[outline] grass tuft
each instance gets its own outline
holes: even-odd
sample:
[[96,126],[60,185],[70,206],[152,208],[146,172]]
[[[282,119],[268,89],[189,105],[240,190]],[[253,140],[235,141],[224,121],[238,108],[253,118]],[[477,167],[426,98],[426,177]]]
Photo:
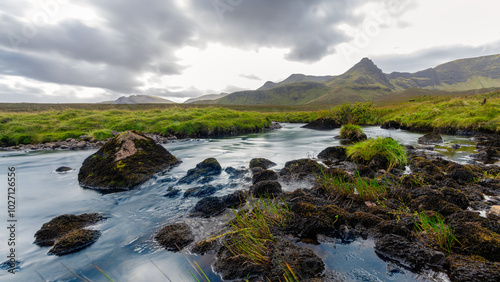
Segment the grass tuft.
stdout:
[[323,171],[318,177],[318,182],[325,191],[329,193],[333,193],[345,196],[353,195],[357,194],[360,198],[366,201],[379,201],[387,197],[387,187],[376,180],[364,178],[358,175],[352,178],[352,180],[346,180],[343,176],[335,175],[327,171]]
[[425,243],[431,247],[433,247],[432,244],[436,246],[439,250],[447,253],[451,253],[452,246],[456,243],[460,243],[454,234],[454,230],[448,225],[444,221],[440,216],[428,216],[424,214],[420,213],[416,213],[417,219],[415,222],[415,229],[417,232],[419,238]]
[[366,139],[366,135],[364,133],[362,129],[359,125],[358,125],[347,124],[342,126],[339,133],[340,133],[340,138],[345,139],[359,140],[363,140]]
[[388,169],[395,167],[405,166],[408,162],[408,158],[407,153],[405,148],[392,138],[384,137],[379,137],[375,139],[370,139],[353,145],[347,149],[347,156],[354,161],[363,162],[367,163],[377,155],[381,156],[386,158],[389,163]]

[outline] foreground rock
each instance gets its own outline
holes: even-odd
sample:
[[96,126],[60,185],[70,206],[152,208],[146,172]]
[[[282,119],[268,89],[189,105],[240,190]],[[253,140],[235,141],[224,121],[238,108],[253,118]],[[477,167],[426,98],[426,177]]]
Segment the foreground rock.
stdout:
[[113,192],[129,190],[148,180],[156,173],[166,170],[179,163],[179,160],[169,153],[166,149],[149,138],[142,133],[137,131],[129,131],[116,136],[112,140],[108,142],[97,152],[86,159],[83,164],[78,175],[78,179],[81,186],[105,192]]
[[34,235],[35,239],[34,243],[40,246],[54,246],[49,252],[49,254],[60,255],[64,255],[78,251],[94,243],[98,239],[101,234],[98,230],[86,230],[85,227],[95,224],[105,219],[103,215],[96,213],[90,213],[92,214],[70,215],[63,215],[55,217],[51,221],[44,223],[40,229]]
[[276,166],[276,163],[264,158],[255,158],[251,160],[249,164],[249,168],[252,169],[256,168],[267,169],[271,167]]
[[441,135],[435,132],[433,132],[431,133],[425,134],[425,135],[419,138],[418,139],[418,143],[421,144],[427,145],[432,144],[438,144],[443,142]]
[[217,215],[223,212],[228,208],[238,208],[246,202],[247,196],[245,192],[240,190],[235,192],[231,194],[220,197],[216,197],[210,196],[204,198],[197,202],[197,203],[191,212],[192,216],[206,217],[206,218]]
[[336,146],[334,147],[329,147],[320,152],[317,157],[321,160],[324,161],[337,162],[346,160],[347,156],[346,147],[342,146]]
[[169,251],[180,251],[180,250],[194,241],[194,237],[193,233],[191,229],[187,224],[183,223],[174,223],[176,224],[171,224],[164,227],[159,231],[155,237],[155,240]]
[[341,124],[335,120],[330,118],[320,118],[318,119],[313,121],[303,126],[303,128],[321,130],[330,130],[338,128],[342,127],[341,126]]

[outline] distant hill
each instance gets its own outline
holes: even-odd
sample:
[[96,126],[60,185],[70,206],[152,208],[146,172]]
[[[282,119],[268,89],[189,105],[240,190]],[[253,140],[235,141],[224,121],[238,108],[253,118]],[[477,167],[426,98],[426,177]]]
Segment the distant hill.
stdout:
[[149,104],[154,103],[159,104],[163,103],[164,104],[175,104],[175,102],[171,101],[170,100],[157,97],[148,95],[132,95],[127,97],[123,96],[114,101],[110,101],[104,102],[102,103],[111,104]]
[[258,90],[265,90],[276,87],[301,82],[325,82],[335,77],[333,76],[315,76],[300,74],[292,74],[286,79],[278,83],[270,82],[272,81],[267,81],[264,85],[257,89]]
[[212,100],[197,101],[197,103],[244,105],[260,105],[265,104],[288,105],[317,104],[336,104],[356,102],[371,102],[395,100],[399,100],[403,97],[410,98],[421,93],[428,95],[443,95],[457,93],[468,93],[473,90],[480,92],[483,90],[500,87],[500,54],[481,57],[457,60],[440,65],[436,67],[413,73],[395,72],[386,75],[371,59],[364,58],[343,74],[336,76],[310,76],[302,74],[293,74],[283,81],[276,83],[267,81],[263,86],[256,90],[235,92],[223,97]]
[[232,93],[221,93],[219,94],[211,94],[205,95],[195,98],[191,98],[185,101],[184,103],[193,103],[201,101],[205,101],[214,100],[225,97],[226,96]]

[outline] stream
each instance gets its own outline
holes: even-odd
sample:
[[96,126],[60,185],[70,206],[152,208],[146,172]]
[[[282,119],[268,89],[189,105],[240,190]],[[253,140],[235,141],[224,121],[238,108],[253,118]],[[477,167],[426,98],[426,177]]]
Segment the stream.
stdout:
[[[73,151],[60,151],[0,152],[0,177],[4,184],[1,192],[2,222],[6,227],[8,219],[6,209],[8,167],[15,167],[17,173],[16,208],[16,259],[21,263],[15,275],[8,273],[4,266],[0,270],[0,280],[5,281],[72,281],[80,281],[70,270],[76,274],[94,281],[106,281],[105,277],[95,268],[94,263],[115,281],[168,281],[159,268],[173,281],[195,281],[189,271],[191,267],[185,256],[199,263],[211,281],[222,281],[211,269],[212,257],[169,252],[159,247],[153,238],[161,227],[186,215],[199,199],[178,197],[173,199],[163,196],[174,180],[180,178],[198,163],[209,157],[215,157],[223,167],[246,168],[252,158],[263,157],[271,160],[278,165],[272,169],[281,169],[287,161],[302,158],[314,158],[326,147],[340,145],[340,141],[333,138],[340,130],[319,131],[300,128],[304,124],[283,124],[283,129],[266,132],[219,139],[179,140],[163,146],[183,163],[164,174],[158,175],[135,190],[104,195],[95,191],[81,188],[77,180],[78,170],[84,160],[97,150]],[[328,269],[338,272],[348,281],[448,281],[446,275],[438,273],[414,273],[378,258],[373,249],[374,241],[361,239],[349,244],[333,241],[323,242],[319,245],[306,245],[323,259]],[[93,227],[102,231],[102,236],[91,246],[79,252],[61,257],[47,255],[48,247],[40,247],[33,244],[35,233],[44,223],[59,215],[88,213],[99,212],[108,215],[108,219]],[[441,135],[445,142],[434,150],[459,163],[466,163],[475,152],[475,143],[466,136]],[[418,146],[417,139],[424,134],[398,130],[387,130],[376,127],[363,127],[364,132],[370,137],[382,136],[391,137],[403,144]],[[246,179],[230,179],[227,173],[223,172],[213,183],[225,186],[214,195],[220,196],[250,187]],[[0,238],[1,262],[5,261],[10,249],[6,242],[9,234],[5,227],[1,227]],[[218,225],[210,220],[203,220],[198,232],[209,232]],[[56,168],[67,165],[75,170],[65,173],[55,173]],[[301,185],[284,185],[284,190],[292,191]],[[457,150],[452,150],[451,145],[456,143],[462,146]],[[184,190],[190,187],[186,185],[177,187]]]

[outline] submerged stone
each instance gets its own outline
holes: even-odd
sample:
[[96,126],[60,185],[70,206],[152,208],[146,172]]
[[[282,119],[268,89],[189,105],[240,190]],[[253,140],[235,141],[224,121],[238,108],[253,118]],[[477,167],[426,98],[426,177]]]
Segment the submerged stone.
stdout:
[[330,118],[320,118],[318,119],[313,121],[303,126],[302,128],[312,129],[321,130],[330,130],[338,128],[342,127],[341,126],[341,124],[335,120]]
[[105,144],[100,150],[86,159],[83,164],[78,175],[78,179],[81,186],[92,189],[108,192],[124,191],[129,190],[148,180],[156,173],[166,170],[179,163],[179,160],[171,154],[162,146],[155,143],[152,139],[137,131],[129,131],[116,136]]

